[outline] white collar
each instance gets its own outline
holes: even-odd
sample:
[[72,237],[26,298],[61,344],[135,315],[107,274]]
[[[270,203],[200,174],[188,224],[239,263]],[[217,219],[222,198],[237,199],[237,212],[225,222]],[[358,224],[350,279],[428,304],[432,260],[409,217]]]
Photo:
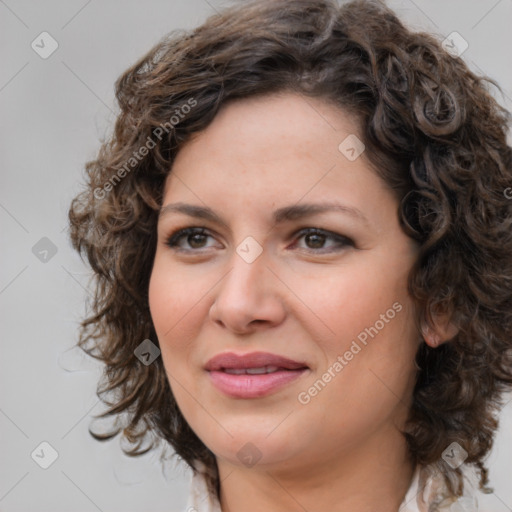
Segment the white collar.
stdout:
[[[449,497],[442,475],[434,471],[432,466],[418,466],[412,478],[410,486],[398,512],[428,512],[432,510],[439,512],[478,512],[478,505],[476,494],[478,487],[478,479],[474,467],[463,464],[461,467],[464,479],[463,497],[456,499]],[[222,512],[218,498],[209,493],[204,473],[204,465],[198,464],[199,471],[193,474],[191,478],[190,494],[188,499],[186,512]]]

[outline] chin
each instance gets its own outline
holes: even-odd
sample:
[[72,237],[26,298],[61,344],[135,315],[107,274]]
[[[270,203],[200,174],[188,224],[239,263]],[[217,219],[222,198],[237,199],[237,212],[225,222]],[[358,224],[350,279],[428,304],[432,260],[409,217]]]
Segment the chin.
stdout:
[[[302,446],[301,438],[291,432],[289,427],[281,432],[278,431],[279,427],[273,432],[266,428],[258,427],[253,420],[249,421],[240,421],[235,424],[226,424],[226,428],[231,433],[232,437],[223,430],[221,435],[213,437],[210,433],[204,436],[198,435],[208,448],[218,457],[227,461],[233,465],[251,467],[255,465],[272,465],[284,463],[299,453],[304,453],[305,446]],[[279,423],[274,422],[274,427]]]

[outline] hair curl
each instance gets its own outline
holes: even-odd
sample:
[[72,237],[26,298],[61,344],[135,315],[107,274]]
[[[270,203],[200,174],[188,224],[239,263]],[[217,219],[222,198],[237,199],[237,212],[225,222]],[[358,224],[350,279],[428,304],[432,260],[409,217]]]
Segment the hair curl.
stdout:
[[[468,453],[467,461],[480,469],[480,484],[483,489],[489,480],[483,461],[491,448],[503,392],[512,384],[512,203],[504,193],[512,184],[512,151],[505,141],[510,115],[491,95],[487,84],[496,82],[472,73],[461,59],[447,54],[434,36],[408,30],[388,7],[376,1],[355,1],[338,7],[334,0],[261,0],[227,9],[193,31],[172,33],[118,79],[115,92],[120,109],[111,138],[103,143],[96,159],[86,164],[87,186],[73,201],[69,213],[72,245],[86,256],[95,274],[95,289],[91,315],[82,322],[79,344],[86,352],[104,362],[105,372],[97,392],[109,409],[101,416],[124,414],[124,423],[106,435],[92,434],[99,438],[110,438],[121,432],[131,446],[127,453],[138,456],[165,439],[193,469],[197,459],[210,469],[215,489],[219,486],[214,456],[189,427],[173,397],[161,359],[146,367],[134,355],[134,350],[146,337],[158,344],[148,305],[148,287],[156,245],[156,224],[165,181],[177,153],[192,134],[206,128],[226,101],[287,90],[332,102],[356,118],[371,166],[396,193],[400,202],[399,217],[405,233],[419,242],[419,256],[409,278],[409,290],[422,320],[430,323],[435,312],[448,314],[460,333],[435,350],[422,343],[416,358],[418,370],[409,419],[404,433],[413,462],[423,465],[437,463],[446,447],[456,440]],[[444,467],[451,493],[460,494],[463,486],[459,471]],[[168,123],[174,114],[181,117],[176,125]],[[141,157],[141,147],[155,144]],[[195,106],[183,114],[192,97]]]

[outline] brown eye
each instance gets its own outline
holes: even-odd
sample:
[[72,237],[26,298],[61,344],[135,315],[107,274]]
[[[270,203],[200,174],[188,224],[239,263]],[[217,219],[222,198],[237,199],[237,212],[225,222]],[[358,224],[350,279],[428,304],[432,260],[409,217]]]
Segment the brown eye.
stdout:
[[354,241],[342,235],[317,228],[305,228],[296,234],[296,241],[294,244],[294,248],[298,248],[303,250],[316,252],[320,254],[330,252],[340,251],[348,247],[355,247]]
[[215,239],[205,228],[195,227],[181,229],[170,235],[166,241],[166,245],[173,249],[181,251],[187,251],[191,252],[195,250],[208,249],[215,247]]
[[201,248],[205,246],[207,238],[207,235],[206,235],[199,233],[195,233],[197,234],[188,235],[187,237],[187,241],[191,248]]
[[326,239],[326,236],[322,234],[312,233],[314,234],[309,234],[304,237],[305,244],[306,244],[308,248],[314,249],[318,249],[323,247],[325,243]]

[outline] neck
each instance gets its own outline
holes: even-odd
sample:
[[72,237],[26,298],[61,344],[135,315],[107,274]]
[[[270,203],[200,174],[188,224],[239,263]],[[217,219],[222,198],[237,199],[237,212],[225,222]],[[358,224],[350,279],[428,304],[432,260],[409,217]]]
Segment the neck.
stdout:
[[283,463],[245,468],[222,459],[217,460],[221,484],[220,497],[222,512],[301,512],[347,511],[356,512],[396,512],[403,500],[411,482],[414,468],[409,458],[405,440],[398,431],[391,441],[388,431],[385,441],[379,437],[367,441],[364,446],[341,450],[332,449],[321,457],[308,456]]

